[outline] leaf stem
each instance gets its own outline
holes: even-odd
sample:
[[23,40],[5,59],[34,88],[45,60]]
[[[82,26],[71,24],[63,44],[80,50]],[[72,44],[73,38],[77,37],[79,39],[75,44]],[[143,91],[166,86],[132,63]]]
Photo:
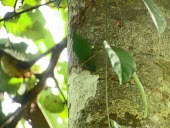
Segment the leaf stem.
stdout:
[[144,114],[144,118],[146,118],[148,114],[148,107],[146,95],[142,84],[141,83],[135,71],[133,75],[132,74],[134,81],[135,79],[135,82],[139,90],[142,97],[142,98],[144,105],[144,110],[145,108]]

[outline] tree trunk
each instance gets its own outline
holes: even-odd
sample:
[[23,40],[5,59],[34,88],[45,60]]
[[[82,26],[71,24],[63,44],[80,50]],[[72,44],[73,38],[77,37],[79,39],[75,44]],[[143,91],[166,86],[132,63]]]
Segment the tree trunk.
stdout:
[[[69,102],[69,128],[108,128],[108,119],[107,115],[109,112],[109,118],[116,121],[118,124],[134,128],[166,128],[170,127],[170,104],[169,100],[170,92],[170,56],[169,47],[170,49],[169,35],[170,27],[167,26],[166,31],[161,35],[159,35],[142,0],[112,0],[106,3],[107,0],[69,0],[69,33],[68,42],[69,64],[69,78],[68,82],[69,88],[68,92]],[[142,99],[138,89],[133,80],[131,80],[126,84],[119,86],[117,77],[111,67],[110,62],[104,49],[103,44],[104,39],[112,46],[123,48],[133,55],[137,66],[137,73],[144,87],[148,100],[149,114],[147,118],[144,118],[143,112],[144,108]],[[93,59],[95,62],[97,69],[95,72],[90,72],[84,67],[74,55],[72,48],[72,33],[76,31],[80,33],[80,35],[89,41],[94,48],[92,52],[94,56]],[[169,12],[170,5],[168,0],[162,1],[155,1],[158,6],[166,18],[168,23],[170,19],[170,10]],[[106,103],[108,102],[109,111],[107,114]],[[106,82],[108,85],[107,89],[108,91],[108,95],[106,95]]]

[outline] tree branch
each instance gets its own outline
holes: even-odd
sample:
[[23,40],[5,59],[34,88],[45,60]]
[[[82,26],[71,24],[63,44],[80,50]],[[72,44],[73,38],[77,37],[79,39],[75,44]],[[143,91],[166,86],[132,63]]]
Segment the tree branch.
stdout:
[[18,12],[16,11],[16,7],[18,0],[15,0],[15,3],[13,7],[14,8],[14,12]]
[[57,79],[56,81],[55,77],[53,73],[53,78],[55,82],[57,87],[63,98],[66,105],[67,105],[67,101],[63,93],[58,84]]
[[[41,54],[33,59],[34,60],[27,61],[19,60],[5,51],[4,49],[0,48],[0,56],[6,55],[10,57],[16,61],[17,61],[17,67],[20,68],[24,69],[28,69],[37,62],[37,61],[45,56],[50,53],[55,54],[51,59],[54,61],[55,60],[56,62],[51,62],[54,63],[55,63],[58,61],[58,57],[60,57],[56,55],[60,52],[58,51],[64,47],[65,48],[67,44],[67,38],[64,38],[61,42],[57,44],[47,51],[45,53]],[[49,68],[53,68],[55,67],[53,64],[52,67]],[[52,59],[52,58],[56,58],[57,59]],[[53,69],[49,69],[47,70],[51,70]]]

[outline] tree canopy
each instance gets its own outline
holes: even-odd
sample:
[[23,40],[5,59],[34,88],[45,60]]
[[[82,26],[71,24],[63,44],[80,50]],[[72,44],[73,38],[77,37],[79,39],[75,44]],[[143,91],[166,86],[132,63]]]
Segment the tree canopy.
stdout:
[[41,0],[2,0],[0,3],[0,53],[1,60],[0,77],[0,127],[15,127],[16,125],[25,127],[28,125],[35,127],[60,127],[66,128],[68,120],[67,99],[67,61],[66,50],[65,50],[67,42],[66,35],[67,37],[67,15],[68,9],[67,4],[67,0],[58,1],[58,0],[51,1]]

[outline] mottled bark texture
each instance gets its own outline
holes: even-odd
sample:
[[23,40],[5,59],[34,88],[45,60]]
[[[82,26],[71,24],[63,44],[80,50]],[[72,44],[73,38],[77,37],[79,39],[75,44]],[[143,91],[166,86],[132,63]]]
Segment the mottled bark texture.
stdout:
[[[69,99],[69,128],[108,128],[106,109],[105,87],[106,61],[108,61],[108,92],[109,112],[110,118],[118,122],[119,124],[134,128],[166,128],[170,127],[170,51],[170,27],[168,24],[165,32],[163,34],[159,35],[142,0],[111,0],[107,4],[108,8],[108,35],[107,40],[110,45],[123,48],[130,52],[135,59],[137,66],[137,73],[143,85],[148,98],[149,114],[145,120],[143,117],[143,111],[144,109],[142,100],[138,89],[133,80],[121,86],[118,85],[118,78],[112,70],[110,63],[103,47],[103,42],[105,39],[105,33],[106,25],[105,18],[106,14],[105,5],[105,0],[69,0],[69,36],[68,41],[69,63],[69,91],[68,95]],[[74,55],[71,47],[72,43],[72,33],[77,31],[94,46],[92,53],[96,56],[93,57],[97,68],[96,72],[91,73],[83,66],[81,64]],[[168,23],[170,22],[170,7],[169,0],[162,1],[155,1],[158,6],[165,16]]]

